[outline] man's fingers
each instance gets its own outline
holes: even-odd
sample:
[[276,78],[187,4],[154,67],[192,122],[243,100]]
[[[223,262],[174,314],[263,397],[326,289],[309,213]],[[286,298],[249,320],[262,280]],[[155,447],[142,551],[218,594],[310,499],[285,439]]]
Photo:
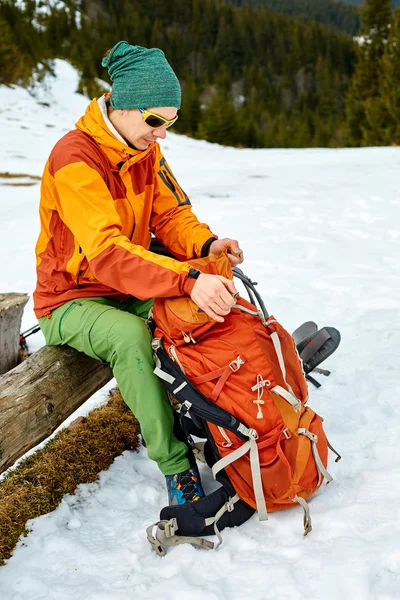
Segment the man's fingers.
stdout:
[[224,299],[220,296],[216,303],[221,309],[221,310],[225,311],[225,314],[229,313],[233,305],[232,302],[232,295],[229,294],[229,300],[230,298],[229,304],[226,303]]
[[219,275],[201,274],[198,278],[192,290],[191,296],[193,301],[210,317],[216,321],[223,322],[223,316],[228,314],[235,303],[234,294],[237,294],[235,286],[231,280]]
[[223,316],[230,313],[231,308],[232,307],[227,305],[220,299],[219,301],[215,301],[210,303],[210,307],[218,314],[222,316]]
[[241,249],[237,240],[233,240],[229,238],[224,238],[219,240],[215,240],[210,247],[209,253],[218,256],[225,251],[233,256],[237,258],[241,261],[243,260],[243,253]]
[[[222,276],[217,276],[231,295],[235,295],[237,292],[237,291],[233,282],[233,281]],[[232,305],[232,303],[230,300],[230,305]]]
[[238,247],[234,249],[231,249],[230,254],[239,259],[240,262],[243,262],[243,251]]
[[203,309],[206,314],[215,321],[218,322],[224,322],[224,318],[220,315],[215,312],[210,306],[208,306]]

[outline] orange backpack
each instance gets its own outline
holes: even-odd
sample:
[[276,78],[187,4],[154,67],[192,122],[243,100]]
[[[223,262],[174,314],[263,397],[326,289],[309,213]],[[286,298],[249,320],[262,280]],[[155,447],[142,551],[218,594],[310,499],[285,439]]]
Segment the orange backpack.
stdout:
[[[300,503],[304,510],[304,534],[312,530],[307,500],[320,487],[324,478],[328,484],[332,479],[327,471],[328,445],[320,416],[307,406],[308,390],[302,363],[292,337],[273,316],[267,317],[251,303],[239,296],[223,323],[215,322],[199,309],[189,296],[154,300],[153,318],[156,323],[154,349],[162,349],[183,375],[181,384],[176,377],[176,370],[172,380],[156,354],[157,365],[155,371],[163,380],[170,392],[179,399],[182,414],[188,412],[196,423],[202,419],[208,439],[212,444],[215,464],[211,467],[215,478],[223,472],[227,475],[239,499],[257,511],[260,520],[265,520],[268,512],[285,509]],[[219,274],[232,278],[232,272],[227,256],[216,259],[207,258],[189,261],[193,267],[203,272]],[[211,411],[208,416],[198,408],[189,392],[195,387]],[[213,406],[234,420],[213,418],[211,410]]]

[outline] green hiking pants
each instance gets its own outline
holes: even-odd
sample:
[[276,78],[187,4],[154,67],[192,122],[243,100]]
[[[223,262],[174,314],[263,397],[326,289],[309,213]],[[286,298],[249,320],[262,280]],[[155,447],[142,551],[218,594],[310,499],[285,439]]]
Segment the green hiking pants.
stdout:
[[178,473],[188,469],[190,465],[186,455],[187,448],[185,443],[177,440],[173,433],[174,416],[167,394],[158,378],[153,372],[154,366],[151,345],[151,335],[144,321],[147,317],[153,301],[141,301],[133,297],[121,303],[105,297],[94,297],[71,300],[51,312],[51,318],[43,317],[38,320],[48,345],[68,345],[94,358],[110,364],[124,400],[139,421],[142,435],[147,447],[149,457],[156,461],[162,473],[166,475]]

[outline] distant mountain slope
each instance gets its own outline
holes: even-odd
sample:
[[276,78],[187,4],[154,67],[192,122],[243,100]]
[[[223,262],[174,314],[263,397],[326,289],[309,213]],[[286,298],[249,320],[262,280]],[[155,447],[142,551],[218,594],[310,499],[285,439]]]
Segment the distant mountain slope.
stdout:
[[[355,35],[358,31],[360,24],[359,9],[365,2],[365,0],[246,0],[250,4],[259,4],[267,7],[275,11],[301,18],[305,20],[314,20],[320,23],[334,27],[351,35]],[[243,4],[245,0],[227,0],[227,1],[239,6]],[[400,0],[392,0],[393,7],[400,7]]]
[[[365,4],[365,0],[340,0],[344,3],[347,4],[351,4],[360,6],[364,4]],[[400,5],[400,0],[392,0],[392,5],[395,7],[399,7]],[[296,0],[293,1],[296,2]]]
[[[337,0],[247,0],[247,4],[257,4],[267,7],[276,12],[287,14],[294,17],[298,17],[306,21],[313,20],[325,25],[332,26],[342,31],[354,36],[358,31],[360,25],[359,12],[359,8]],[[227,0],[236,5],[240,5],[244,4],[244,0]]]

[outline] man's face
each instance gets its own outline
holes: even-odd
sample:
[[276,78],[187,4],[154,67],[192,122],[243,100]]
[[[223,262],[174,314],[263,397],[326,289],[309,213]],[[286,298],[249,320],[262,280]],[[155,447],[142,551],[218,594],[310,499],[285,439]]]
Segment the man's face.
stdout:
[[[113,120],[114,125],[122,136],[125,139],[138,150],[145,150],[151,142],[166,138],[166,126],[160,127],[155,129],[146,124],[141,113],[136,109],[131,110],[118,110],[114,111],[115,117]],[[177,113],[177,108],[173,107],[146,107],[147,110],[169,120],[173,119]]]

